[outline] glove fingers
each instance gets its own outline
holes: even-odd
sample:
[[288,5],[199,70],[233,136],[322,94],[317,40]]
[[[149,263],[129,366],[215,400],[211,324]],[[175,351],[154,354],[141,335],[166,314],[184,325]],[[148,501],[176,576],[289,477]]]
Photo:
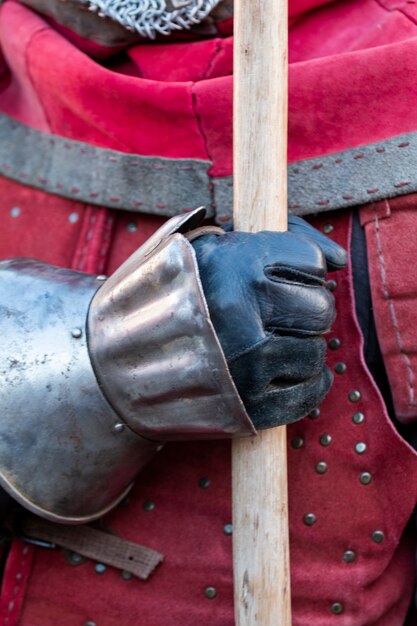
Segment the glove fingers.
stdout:
[[331,293],[323,286],[301,284],[276,277],[264,283],[264,300],[260,309],[264,326],[267,331],[285,334],[289,332],[301,335],[317,335],[327,332],[333,323],[335,315],[334,299]]
[[[266,267],[278,267],[292,269],[312,278],[324,279],[327,273],[327,265],[325,256],[320,246],[314,240],[290,232],[282,233],[272,233],[267,231],[263,231],[254,235],[257,249],[257,259],[258,267],[262,273]],[[243,259],[246,251],[242,248]]]
[[288,221],[289,223],[289,229],[292,233],[307,237],[318,245],[324,253],[329,271],[333,271],[345,267],[347,263],[347,252],[341,247],[302,219],[296,216],[290,216]]
[[329,369],[325,367],[320,374],[295,385],[270,387],[268,391],[246,399],[245,406],[256,428],[264,429],[290,423],[302,418],[322,401],[332,384],[333,377]]

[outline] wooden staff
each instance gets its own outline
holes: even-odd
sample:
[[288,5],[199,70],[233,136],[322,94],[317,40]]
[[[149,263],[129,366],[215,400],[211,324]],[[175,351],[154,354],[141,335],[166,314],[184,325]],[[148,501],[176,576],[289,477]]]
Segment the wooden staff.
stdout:
[[[235,0],[234,101],[234,223],[237,230],[287,230],[287,0]],[[261,432],[258,437],[234,441],[232,454],[235,604],[236,626],[291,626],[286,459],[286,428],[281,427],[268,431]]]

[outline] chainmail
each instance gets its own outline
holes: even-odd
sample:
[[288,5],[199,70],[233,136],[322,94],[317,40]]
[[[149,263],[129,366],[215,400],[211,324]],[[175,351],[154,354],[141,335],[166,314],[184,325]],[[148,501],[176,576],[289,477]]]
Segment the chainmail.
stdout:
[[97,11],[101,17],[108,17],[116,21],[129,30],[138,32],[141,36],[153,39],[157,34],[168,35],[173,31],[187,29],[201,22],[221,0],[80,0],[83,4],[88,5],[91,11]]

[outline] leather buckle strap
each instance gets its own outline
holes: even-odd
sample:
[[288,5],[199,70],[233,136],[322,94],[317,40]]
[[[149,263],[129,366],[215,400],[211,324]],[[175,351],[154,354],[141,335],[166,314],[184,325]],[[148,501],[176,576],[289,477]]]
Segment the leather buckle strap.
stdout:
[[44,547],[61,547],[96,561],[133,574],[142,580],[146,581],[158,564],[162,562],[164,558],[162,554],[148,547],[128,541],[114,535],[98,530],[86,525],[79,526],[55,524],[34,516],[22,516],[19,520],[20,539]]

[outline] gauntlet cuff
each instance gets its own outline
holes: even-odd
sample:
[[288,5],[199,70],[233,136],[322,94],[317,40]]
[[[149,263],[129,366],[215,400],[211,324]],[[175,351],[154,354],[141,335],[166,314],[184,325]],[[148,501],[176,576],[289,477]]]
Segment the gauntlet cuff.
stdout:
[[254,429],[237,392],[211,321],[199,276],[197,263],[193,247],[179,231],[185,232],[201,220],[205,212],[198,210],[186,216],[171,219],[109,278],[93,298],[89,314],[89,348],[97,378],[109,402],[132,430],[153,440],[224,438],[252,434]]

